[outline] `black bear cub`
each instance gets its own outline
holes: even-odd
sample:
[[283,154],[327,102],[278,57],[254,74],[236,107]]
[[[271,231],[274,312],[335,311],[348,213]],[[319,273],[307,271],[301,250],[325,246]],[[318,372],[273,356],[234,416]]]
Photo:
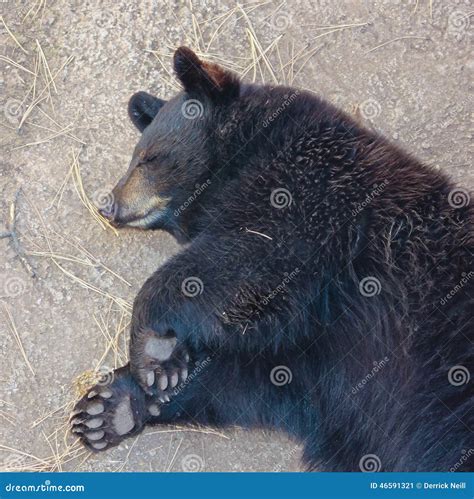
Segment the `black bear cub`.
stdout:
[[144,284],[133,305],[129,364],[115,371],[111,384],[95,386],[77,405],[72,418],[72,429],[91,450],[105,450],[152,424],[177,422],[221,426],[264,427],[284,430],[303,444],[305,469],[329,471],[472,471],[474,454],[473,356],[474,304],[474,216],[468,191],[453,184],[445,175],[424,165],[328,103],[312,94],[291,88],[242,83],[237,76],[215,64],[202,61],[184,46],[174,53],[174,70],[184,90],[167,102],[140,91],[129,102],[129,117],[142,134],[127,172],[113,191],[114,203],[102,212],[114,225],[167,230],[185,245],[182,251],[155,272]]

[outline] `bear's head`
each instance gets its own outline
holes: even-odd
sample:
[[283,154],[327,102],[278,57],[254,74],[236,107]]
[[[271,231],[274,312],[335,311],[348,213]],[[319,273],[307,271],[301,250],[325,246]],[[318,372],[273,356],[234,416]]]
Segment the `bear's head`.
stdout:
[[183,46],[174,53],[174,70],[183,88],[179,94],[166,102],[145,92],[139,92],[131,97],[128,108],[130,119],[142,134],[136,147],[128,170],[113,190],[113,202],[100,212],[115,226],[130,226],[145,229],[165,229],[175,234],[180,232],[180,226],[185,224],[188,210],[184,208],[197,189],[205,188],[211,181],[213,165],[217,164],[214,135],[216,126],[226,107],[238,96],[240,83],[234,74],[215,64],[201,61],[194,52]]

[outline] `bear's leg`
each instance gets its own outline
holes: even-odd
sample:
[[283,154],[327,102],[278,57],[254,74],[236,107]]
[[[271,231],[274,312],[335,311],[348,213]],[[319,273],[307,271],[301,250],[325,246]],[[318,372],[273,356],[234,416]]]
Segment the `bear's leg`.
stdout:
[[[223,427],[236,425],[247,428],[265,427],[283,430],[299,438],[303,438],[317,427],[313,411],[308,409],[307,391],[301,379],[291,379],[291,371],[297,368],[286,358],[274,358],[270,355],[238,355],[234,352],[199,350],[190,349],[189,375],[172,388],[170,381],[165,391],[148,397],[131,374],[128,365],[114,371],[113,382],[104,386],[97,385],[77,403],[72,419],[72,430],[88,448],[94,451],[105,450],[118,444],[125,438],[136,435],[148,424],[187,423]],[[289,376],[286,380],[272,378],[276,366]]]
[[[271,245],[267,239],[244,233],[232,238],[216,237],[211,234],[200,237],[182,252],[155,272],[143,285],[134,302],[131,327],[130,358],[131,372],[145,392],[153,395],[157,374],[156,370],[161,367],[161,358],[169,359],[174,356],[173,345],[179,346],[184,344],[203,345],[246,353],[258,350],[270,340],[273,344],[273,349],[290,348],[297,339],[281,333],[293,319],[284,312],[290,309],[299,310],[302,306],[300,300],[301,292],[292,295],[291,288],[297,290],[297,279],[301,269],[294,267],[293,263],[278,258],[275,245]],[[267,297],[281,286],[287,276],[295,274],[295,279],[289,283],[285,293],[277,294],[272,303],[272,309],[282,311],[278,313],[264,310]],[[282,334],[259,333],[258,323],[261,314],[267,327]],[[251,335],[245,333],[248,327],[254,331]],[[299,328],[293,325],[291,329],[298,332]],[[294,304],[290,303],[293,295]]]

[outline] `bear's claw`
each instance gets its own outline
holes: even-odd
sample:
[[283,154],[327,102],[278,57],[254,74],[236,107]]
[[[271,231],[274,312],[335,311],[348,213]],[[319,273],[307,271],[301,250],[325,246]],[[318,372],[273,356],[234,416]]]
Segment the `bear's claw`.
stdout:
[[175,389],[179,382],[184,382],[188,374],[188,368],[189,356],[183,345],[178,344],[176,336],[159,336],[153,329],[149,329],[140,334],[140,340],[135,343],[132,347],[131,358],[131,369],[134,376],[144,391],[151,396],[158,396],[161,402],[165,403],[170,400],[169,395],[172,389]]

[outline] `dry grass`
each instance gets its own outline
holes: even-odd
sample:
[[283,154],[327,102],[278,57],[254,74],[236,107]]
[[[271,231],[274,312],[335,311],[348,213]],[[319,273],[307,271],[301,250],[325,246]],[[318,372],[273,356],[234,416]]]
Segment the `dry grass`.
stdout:
[[80,168],[79,159],[79,152],[75,152],[73,149],[72,154],[72,174],[74,182],[74,186],[79,197],[82,203],[86,208],[98,224],[104,229],[109,228],[118,236],[118,233],[116,229],[111,226],[107,219],[100,215],[95,205],[91,201],[87,195],[84,189]]
[[11,31],[7,25],[3,17],[4,16],[0,16],[0,20],[3,25],[5,28],[8,34],[12,39],[14,42],[20,49],[23,53],[28,54],[28,52],[18,40],[14,34]]
[[14,337],[23,358],[28,368],[33,376],[36,376],[35,372],[28,358],[22,343],[21,338],[18,332],[16,327],[12,316],[6,304],[3,304],[5,315],[8,321],[9,328],[11,332]]
[[[241,77],[254,82],[291,85],[298,84],[297,78],[307,64],[325,45],[314,46],[314,42],[342,31],[367,26],[368,22],[349,23],[336,25],[304,25],[304,27],[322,32],[313,37],[306,45],[295,51],[294,42],[284,33],[276,34],[273,39],[264,41],[250,16],[254,12],[271,3],[271,1],[246,3],[245,5],[239,4],[212,18],[199,22],[194,14],[191,1],[189,8],[191,15],[193,30],[191,38],[183,28],[185,42],[202,58],[219,64],[226,68],[235,72]],[[171,71],[171,62],[175,48],[175,43],[166,39],[162,50],[150,51],[155,57],[162,71],[162,81],[166,88],[177,90],[179,87]],[[222,38],[228,36],[229,29],[239,29],[244,35],[248,42],[248,52],[245,56],[239,55],[230,56],[228,53],[225,58],[220,55],[217,48]],[[282,2],[273,12],[277,13],[286,2]],[[182,24],[176,18],[177,25]]]
[[421,36],[415,36],[410,35],[406,36],[403,36],[394,38],[376,46],[367,51],[366,54],[370,53],[380,48],[392,43],[403,40],[408,39],[416,39],[429,40],[429,38]]

